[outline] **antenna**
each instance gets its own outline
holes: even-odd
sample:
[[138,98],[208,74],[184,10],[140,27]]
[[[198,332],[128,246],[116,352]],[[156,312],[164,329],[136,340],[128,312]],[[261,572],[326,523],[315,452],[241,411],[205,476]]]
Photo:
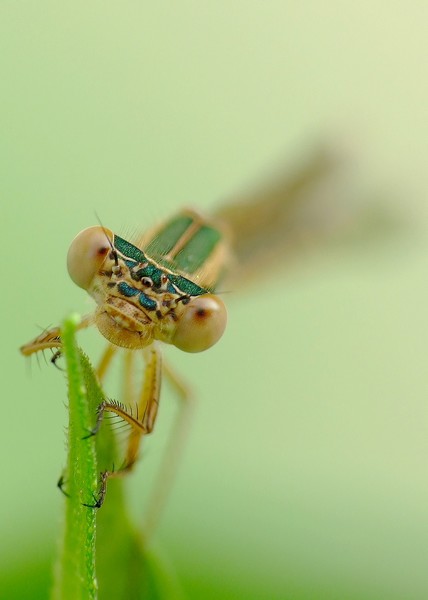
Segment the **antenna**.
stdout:
[[118,254],[106,232],[106,230],[99,216],[95,210],[94,212],[95,216],[100,226],[103,231],[108,243],[111,248],[111,257],[115,262],[115,267],[119,266],[118,258]]

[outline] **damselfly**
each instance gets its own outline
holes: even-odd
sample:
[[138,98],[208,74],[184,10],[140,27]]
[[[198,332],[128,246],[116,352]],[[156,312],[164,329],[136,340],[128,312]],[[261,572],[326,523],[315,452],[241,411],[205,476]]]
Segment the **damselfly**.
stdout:
[[[135,409],[125,400],[121,402],[105,400],[99,408],[94,434],[106,412],[115,414],[131,426],[123,468],[115,472],[107,471],[103,474],[100,496],[95,505],[100,506],[103,501],[107,477],[128,472],[136,462],[142,437],[152,432],[157,416],[162,374],[172,377],[185,399],[186,394],[166,366],[162,366],[161,344],[171,344],[186,352],[201,352],[211,347],[221,338],[226,326],[226,309],[223,301],[215,292],[224,278],[229,275],[227,289],[234,289],[243,272],[258,281],[272,260],[271,252],[284,244],[290,251],[305,230],[304,221],[296,217],[296,209],[314,186],[331,168],[331,163],[323,154],[292,177],[283,176],[272,185],[218,210],[211,219],[194,210],[185,209],[139,238],[129,241],[101,226],[85,229],[72,241],[67,258],[68,271],[72,280],[94,298],[97,305],[94,313],[83,318],[80,329],[94,324],[109,343],[98,366],[98,376],[102,381],[117,349],[127,349],[125,375],[130,378],[135,350],[144,353],[146,365],[144,379]],[[60,328],[51,328],[20,349],[27,356],[48,349],[61,350]],[[322,233],[322,227],[317,223],[308,230],[313,236]]]

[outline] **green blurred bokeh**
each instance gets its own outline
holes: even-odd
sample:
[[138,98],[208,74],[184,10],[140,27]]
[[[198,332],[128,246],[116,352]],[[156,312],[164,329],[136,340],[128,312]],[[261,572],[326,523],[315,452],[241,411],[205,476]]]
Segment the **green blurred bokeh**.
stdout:
[[[69,242],[80,229],[95,223],[94,210],[114,231],[141,230],[185,203],[208,209],[263,174],[281,155],[292,165],[323,142],[342,145],[352,157],[351,195],[367,205],[375,203],[405,221],[407,232],[378,244],[326,247],[248,295],[228,294],[229,324],[224,340],[208,353],[192,356],[169,350],[168,356],[197,392],[199,404],[183,466],[156,539],[190,598],[422,599],[428,597],[428,485],[427,342],[428,326],[426,162],[427,137],[427,2],[176,2],[57,2],[41,0],[0,3],[0,193],[3,248],[2,412],[1,577],[8,597],[39,597],[28,582],[44,579],[57,542],[63,499],[54,486],[64,464],[65,384],[61,373],[33,359],[31,373],[16,348],[36,335],[38,326],[57,324],[70,310],[89,311],[90,303],[68,279],[64,262]],[[156,435],[147,441],[145,458],[129,484],[133,512],[142,521],[143,505],[176,408],[166,387]],[[81,343],[95,359],[103,343],[95,332],[81,335]]]

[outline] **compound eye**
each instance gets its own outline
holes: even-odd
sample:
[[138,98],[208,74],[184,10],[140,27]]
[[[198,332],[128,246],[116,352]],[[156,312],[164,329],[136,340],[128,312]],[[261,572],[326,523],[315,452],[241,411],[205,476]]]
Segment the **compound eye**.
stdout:
[[209,348],[219,340],[225,329],[227,321],[227,313],[225,305],[217,296],[211,294],[207,294],[192,299],[186,306],[178,322],[176,330],[171,342],[178,348],[186,352],[200,352]]
[[76,285],[86,290],[89,288],[94,277],[98,272],[105,259],[111,250],[111,245],[108,243],[113,241],[113,234],[110,230],[97,226],[93,226],[82,231],[75,237],[70,246],[67,257],[67,268],[70,276]]

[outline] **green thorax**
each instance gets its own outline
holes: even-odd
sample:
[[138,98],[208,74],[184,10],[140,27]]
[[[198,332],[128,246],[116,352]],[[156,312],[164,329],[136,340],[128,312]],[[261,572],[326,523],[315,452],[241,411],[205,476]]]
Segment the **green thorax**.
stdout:
[[140,245],[144,250],[145,254],[159,265],[185,276],[206,289],[213,290],[216,286],[224,269],[226,258],[228,254],[226,236],[219,223],[207,220],[193,210],[184,210],[177,215],[169,219],[147,234]]

